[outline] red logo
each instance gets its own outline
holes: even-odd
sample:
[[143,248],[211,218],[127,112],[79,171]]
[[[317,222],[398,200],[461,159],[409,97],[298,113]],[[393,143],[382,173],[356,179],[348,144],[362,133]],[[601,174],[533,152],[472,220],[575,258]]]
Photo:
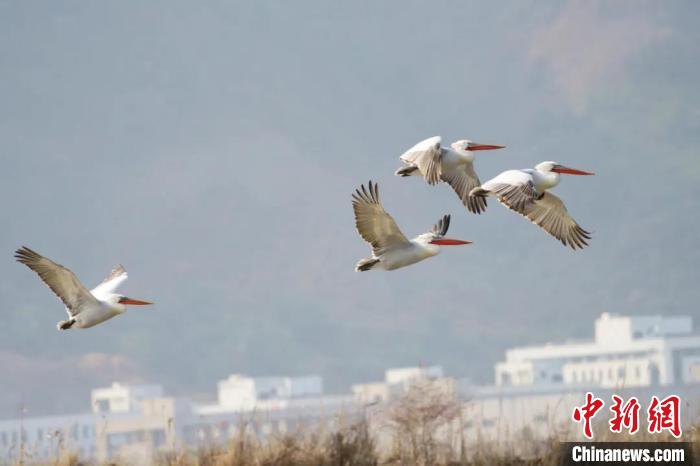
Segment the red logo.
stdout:
[[640,405],[636,397],[630,398],[623,406],[623,399],[616,395],[612,395],[612,399],[614,403],[609,410],[615,415],[609,422],[611,432],[618,433],[622,432],[623,427],[628,430],[630,434],[635,434],[639,429],[639,415]]
[[[674,437],[679,438],[682,434],[680,422],[680,398],[675,395],[671,395],[661,400],[656,396],[652,396],[647,411],[647,429],[650,434],[661,433],[666,430],[671,433]],[[608,424],[611,432],[620,433],[625,429],[631,434],[638,433],[640,426],[639,414],[641,407],[637,397],[632,397],[625,402],[619,395],[612,395],[613,404],[609,407],[612,414]],[[572,415],[573,421],[583,424],[583,435],[589,439],[593,439],[592,420],[595,416],[604,406],[604,401],[587,391],[585,398],[585,403],[574,408]]]
[[586,404],[580,407],[576,407],[573,412],[573,420],[579,423],[583,421],[584,425],[584,434],[588,439],[592,439],[593,435],[591,425],[591,420],[604,405],[604,402],[600,399],[594,397],[592,393],[588,392],[586,395]]
[[652,396],[651,404],[648,409],[648,433],[660,433],[667,429],[674,437],[679,438],[681,434],[680,421],[680,398],[675,395],[671,395],[660,401],[657,396]]

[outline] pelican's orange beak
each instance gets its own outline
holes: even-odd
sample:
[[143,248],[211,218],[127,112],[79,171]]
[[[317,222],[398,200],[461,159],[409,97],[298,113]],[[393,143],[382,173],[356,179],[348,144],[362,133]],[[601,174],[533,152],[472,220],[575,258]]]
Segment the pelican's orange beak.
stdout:
[[507,146],[501,145],[497,145],[483,144],[475,143],[471,142],[467,147],[468,152],[469,151],[488,150],[492,150],[505,148]]
[[140,300],[130,298],[126,297],[122,297],[118,300],[120,304],[131,305],[152,305],[153,303],[151,302]]
[[577,175],[594,175],[594,173],[576,169],[571,168],[561,165],[557,165],[553,167],[551,171],[558,173],[564,174]]
[[430,241],[430,244],[434,244],[444,246],[453,246],[470,244],[473,242],[469,241],[465,241],[456,239],[440,238],[442,239],[437,239]]

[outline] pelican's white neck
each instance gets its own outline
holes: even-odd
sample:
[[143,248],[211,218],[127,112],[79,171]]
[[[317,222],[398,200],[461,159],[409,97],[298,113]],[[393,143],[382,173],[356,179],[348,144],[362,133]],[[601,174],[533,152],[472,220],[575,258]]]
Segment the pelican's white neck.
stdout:
[[468,160],[473,161],[475,156],[474,152],[465,149],[464,144],[458,143],[460,142],[455,142],[450,145],[450,150],[460,156],[460,158]]
[[441,248],[437,245],[429,243],[434,239],[433,235],[429,233],[425,233],[414,238],[412,241],[421,251],[421,255],[425,257],[430,257],[439,254]]
[[539,167],[536,167],[535,172],[537,176],[535,178],[536,189],[541,192],[545,191],[544,190],[552,188],[558,185],[560,181],[560,177],[559,173],[553,172],[550,170],[543,169]]

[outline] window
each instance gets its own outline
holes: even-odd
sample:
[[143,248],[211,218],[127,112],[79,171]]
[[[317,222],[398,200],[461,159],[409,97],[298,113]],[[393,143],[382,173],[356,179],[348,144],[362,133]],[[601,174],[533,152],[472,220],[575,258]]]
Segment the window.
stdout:
[[97,399],[95,403],[98,412],[102,413],[105,412],[109,412],[110,408],[109,404],[109,400],[105,399]]
[[166,438],[165,431],[161,429],[157,429],[157,430],[152,431],[152,439],[154,446],[159,447],[165,444]]

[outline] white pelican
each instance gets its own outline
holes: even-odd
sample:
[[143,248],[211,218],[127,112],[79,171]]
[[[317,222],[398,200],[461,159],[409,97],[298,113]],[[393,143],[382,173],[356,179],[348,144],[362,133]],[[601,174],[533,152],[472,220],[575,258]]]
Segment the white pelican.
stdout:
[[115,293],[116,289],[128,278],[126,270],[120,265],[115,266],[107,278],[95,288],[88,291],[72,271],[58,264],[26,247],[22,247],[15,252],[15,257],[17,261],[28,266],[32,270],[38,274],[41,279],[58,297],[64,303],[69,319],[57,323],[58,330],[65,330],[73,327],[82,328],[92,327],[126,311],[126,305],[149,305],[151,302],[134,299]]
[[547,190],[556,186],[560,180],[560,174],[581,175],[591,175],[595,173],[569,168],[552,161],[547,161],[536,165],[534,169],[508,170],[472,190],[469,196],[478,197],[495,196],[502,204],[525,217],[542,228],[563,243],[575,249],[584,247],[588,245],[587,240],[591,239],[590,233],[579,226],[573,218],[569,215],[565,206],[561,199]]
[[449,227],[450,216],[446,215],[428,232],[409,240],[403,234],[394,220],[383,208],[379,199],[378,185],[370,180],[367,190],[363,184],[352,196],[352,201],[357,230],[362,238],[372,246],[372,257],[359,260],[356,266],[356,271],[366,271],[374,269],[392,270],[410,265],[436,255],[440,252],[440,246],[469,244],[472,242],[453,239],[449,239],[444,237]]
[[470,197],[469,194],[472,189],[481,185],[473,166],[474,151],[500,149],[506,146],[500,145],[479,144],[466,139],[453,142],[449,148],[441,146],[442,139],[439,135],[423,140],[401,155],[400,159],[406,166],[399,168],[394,174],[398,176],[423,176],[430,185],[436,184],[441,180],[449,184],[470,212],[479,214],[486,209],[486,197]]

